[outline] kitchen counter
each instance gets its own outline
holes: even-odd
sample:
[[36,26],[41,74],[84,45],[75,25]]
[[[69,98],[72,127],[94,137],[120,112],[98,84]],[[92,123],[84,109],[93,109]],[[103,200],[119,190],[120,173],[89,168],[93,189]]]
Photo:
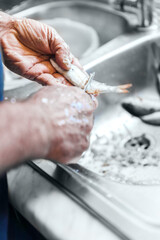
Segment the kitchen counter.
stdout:
[[[22,165],[12,170],[8,174],[8,180],[10,200],[12,204],[46,239],[52,240],[54,239],[77,240],[81,240],[90,239],[95,240],[100,239],[118,240],[119,238],[115,235],[108,229],[90,213],[86,210],[72,198],[61,189],[57,186],[50,182],[31,167],[27,165]],[[51,172],[55,170],[55,164],[45,160],[39,160],[43,164],[48,167]]]

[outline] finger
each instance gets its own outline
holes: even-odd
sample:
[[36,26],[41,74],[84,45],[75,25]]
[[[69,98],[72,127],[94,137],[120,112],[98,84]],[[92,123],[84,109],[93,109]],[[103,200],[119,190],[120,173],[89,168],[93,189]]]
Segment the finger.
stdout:
[[14,28],[17,33],[18,40],[25,46],[31,49],[36,52],[47,55],[52,54],[49,43],[50,38],[52,38],[52,31],[47,29],[50,28],[46,25],[34,20],[30,19],[27,19],[23,18],[25,19],[16,19],[14,22]]
[[17,31],[19,39],[25,46],[31,49],[36,52],[44,54],[50,55],[54,54],[57,64],[65,70],[69,70],[71,66],[71,64],[72,60],[75,65],[80,66],[80,65],[76,59],[70,54],[70,50],[68,45],[65,42],[53,28],[37,21],[29,19],[16,19],[14,23],[14,29]]
[[88,113],[92,114],[94,110],[98,107],[98,101],[94,95],[90,94],[88,94],[84,92],[84,95],[86,96],[82,97],[82,102],[83,102],[86,109]]
[[13,27],[14,23],[14,17],[7,14],[7,13],[0,11],[0,42],[2,37],[4,34],[5,34]]
[[82,70],[84,70],[82,65],[80,63],[78,59],[79,58],[74,57],[71,53],[72,63],[73,64],[75,65]]
[[[14,30],[10,30],[10,32],[4,35],[1,42],[2,47],[3,51],[4,60],[5,64],[8,68],[14,72],[23,76],[24,76],[25,73],[39,62],[45,61],[47,58],[47,56],[42,56],[41,54],[37,53],[25,46],[18,40],[16,31]],[[53,73],[53,69],[52,66],[50,66],[50,69]]]
[[56,62],[59,66],[65,70],[69,70],[71,67],[71,61],[68,56],[69,54],[65,51],[67,50],[60,48],[62,49],[58,49],[55,53],[55,58]]
[[58,80],[61,84],[63,84],[67,86],[72,86],[72,85],[69,81],[64,78],[64,76],[62,76],[62,75],[58,73],[54,73],[53,76],[54,78]]
[[70,50],[69,47],[64,41],[58,34],[55,30],[54,42],[51,44],[55,45],[53,46],[54,50],[53,52],[55,55],[55,59],[58,65],[64,69],[65,70],[69,70],[71,68],[71,64],[72,58],[70,54]]
[[[63,39],[61,39],[62,40],[61,44],[60,48],[56,51],[55,56],[56,61],[59,66],[66,70],[69,70],[71,68],[71,64],[73,64],[77,66],[79,68],[83,70],[83,68],[78,59],[79,58],[74,57],[72,53],[71,53],[69,48],[67,44],[63,41]],[[60,36],[59,38],[58,38],[60,42]]]
[[80,103],[84,106],[83,107],[81,110],[85,113],[88,114],[92,114],[94,110],[98,107],[98,101],[96,97],[94,95],[86,93],[83,89],[73,86],[75,87],[70,87],[70,91],[73,92],[73,96],[77,95],[76,96],[80,99]]
[[68,46],[65,42],[52,27],[48,26],[47,25],[34,20],[28,19],[20,19],[15,21],[14,26],[14,27],[18,34],[19,41],[21,42],[27,47],[39,53],[49,55],[55,55],[55,57],[57,64],[61,67],[66,70],[70,69],[72,57],[71,59],[70,55],[70,51]]
[[94,105],[93,104],[94,107],[94,111],[98,106],[98,101],[95,95],[91,94],[90,95],[90,96],[92,100]]

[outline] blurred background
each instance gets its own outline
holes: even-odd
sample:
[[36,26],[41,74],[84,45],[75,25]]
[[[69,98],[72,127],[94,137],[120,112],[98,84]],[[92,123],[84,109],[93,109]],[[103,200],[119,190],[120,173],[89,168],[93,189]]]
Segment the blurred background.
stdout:
[[[0,7],[3,11],[4,10],[10,9],[14,6],[21,4],[23,1],[23,3],[25,2],[22,0],[1,0]],[[26,2],[32,2],[29,0],[28,1],[24,1]]]
[[[46,0],[48,1],[42,0],[1,0],[0,7],[0,9],[5,10],[11,10],[13,7],[15,11],[16,8],[16,10],[19,9],[21,10],[26,8],[27,7],[33,6],[38,4],[40,3],[53,2],[56,0]],[[106,1],[102,1],[100,2],[104,2]],[[76,1],[78,0],[73,0]],[[83,1],[85,0],[80,0]]]

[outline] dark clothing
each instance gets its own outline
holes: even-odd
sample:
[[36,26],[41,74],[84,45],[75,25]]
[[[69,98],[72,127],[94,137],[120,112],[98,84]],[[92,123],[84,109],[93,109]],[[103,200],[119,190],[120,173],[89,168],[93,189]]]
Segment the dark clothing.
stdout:
[[6,240],[8,239],[7,235],[8,225],[8,198],[7,183],[6,176],[4,176],[0,178],[0,239],[2,240]]
[[[7,184],[6,175],[0,177],[0,239],[5,240],[7,240],[7,236],[8,222],[8,197]],[[1,54],[0,55],[0,101],[4,100],[3,99],[3,71],[2,67]]]

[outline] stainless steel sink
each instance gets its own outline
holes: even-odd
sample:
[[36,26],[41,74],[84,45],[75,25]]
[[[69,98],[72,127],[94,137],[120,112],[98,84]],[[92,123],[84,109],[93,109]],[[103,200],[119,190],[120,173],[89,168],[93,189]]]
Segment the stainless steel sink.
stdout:
[[[21,15],[38,19],[52,18],[63,14],[77,21],[81,21],[94,27],[98,33],[101,41],[102,46],[91,56],[84,60],[84,66],[87,71],[96,73],[96,80],[112,85],[117,85],[127,83],[133,84],[130,94],[122,95],[109,94],[99,96],[99,106],[95,114],[95,123],[93,135],[105,136],[110,140],[110,145],[114,144],[114,140],[121,134],[121,138],[115,147],[116,148],[124,147],[130,140],[138,137],[144,134],[149,141],[149,146],[148,151],[152,150],[159,153],[160,139],[160,128],[143,123],[140,119],[132,116],[121,107],[121,101],[129,96],[138,96],[142,98],[150,98],[159,99],[159,95],[157,89],[157,81],[159,80],[160,54],[160,30],[136,31],[132,31],[125,18],[105,8],[101,5],[86,3],[71,3],[66,3],[65,7],[60,3],[53,3],[45,4],[42,10],[38,7],[22,12]],[[50,171],[47,162],[40,160],[29,165],[37,171],[41,171],[52,180],[56,181],[78,199],[85,206],[87,210],[95,213],[95,216],[122,239],[147,240],[160,240],[160,218],[159,214],[160,192],[160,185],[153,181],[146,183],[133,181],[131,182],[111,177],[106,175],[102,176],[93,169],[88,168],[79,164],[67,166],[58,165],[54,171]],[[39,88],[38,84],[32,83],[26,87],[23,87],[5,92],[6,97],[11,98],[24,99]],[[112,32],[103,29],[110,29],[110,20],[114,20]],[[154,172],[151,171],[152,177],[155,178]],[[81,9],[80,14],[78,13],[77,9]],[[114,139],[109,137],[114,135]]]
[[130,31],[131,27],[126,18],[124,14],[118,13],[110,8],[104,3],[90,2],[89,1],[83,2],[66,1],[64,2],[60,1],[58,2],[54,2],[48,3],[30,8],[21,12],[15,15],[19,16],[31,18],[37,20],[47,20],[55,18],[67,18],[71,20],[80,22],[88,25],[94,28],[98,34],[100,41],[100,46],[107,42],[122,34],[122,33]]
[[[124,181],[112,178],[106,175],[104,177],[97,174],[93,168],[87,170],[84,163],[83,167],[79,165],[72,165],[68,167],[58,165],[55,172],[49,172],[46,165],[40,161],[35,164],[70,191],[84,203],[97,213],[100,220],[106,223],[110,223],[117,229],[125,235],[121,239],[160,239],[160,219],[159,215],[160,189],[159,183],[152,181],[143,184],[143,182],[127,182],[128,178]],[[116,49],[116,41],[112,50],[94,61],[87,64],[85,68],[90,72],[96,71],[96,79],[100,81],[115,85],[130,82],[134,85],[129,96],[149,97],[150,98],[159,99],[158,92],[156,86],[160,61],[159,58],[160,48],[160,31],[146,33],[135,33],[121,37],[123,38],[120,47],[118,41]],[[108,138],[114,134],[114,139],[110,139],[110,144],[113,145],[115,140],[121,132],[121,138],[118,144],[121,146],[125,145],[131,138],[139,137],[144,133],[150,142],[150,149],[159,152],[160,138],[160,128],[143,123],[140,119],[133,117],[121,107],[121,101],[129,95],[119,95],[109,94],[99,96],[99,107],[96,112],[95,119],[94,133],[100,136],[104,135]],[[159,168],[157,173],[153,171],[149,172],[151,179],[155,177],[159,172]],[[120,148],[118,145],[114,148]],[[123,40],[125,43],[122,45]]]

